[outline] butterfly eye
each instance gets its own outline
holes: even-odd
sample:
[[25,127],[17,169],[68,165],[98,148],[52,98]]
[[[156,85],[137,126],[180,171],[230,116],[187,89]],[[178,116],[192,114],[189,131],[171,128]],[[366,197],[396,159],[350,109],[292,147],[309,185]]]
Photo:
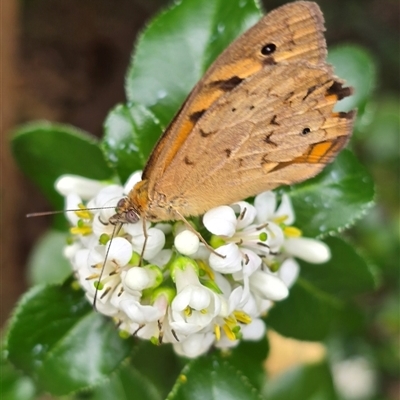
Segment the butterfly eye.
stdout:
[[117,204],[117,208],[122,208],[125,204],[125,200],[126,202],[125,198],[121,198],[118,202]]
[[137,214],[134,210],[128,210],[125,215],[126,222],[131,223],[136,223],[139,219],[138,215]]
[[267,44],[261,48],[261,54],[266,56],[270,55],[275,52],[276,48],[276,45],[274,43],[271,43]]
[[302,136],[305,136],[311,132],[310,128],[307,127],[303,129],[301,133]]

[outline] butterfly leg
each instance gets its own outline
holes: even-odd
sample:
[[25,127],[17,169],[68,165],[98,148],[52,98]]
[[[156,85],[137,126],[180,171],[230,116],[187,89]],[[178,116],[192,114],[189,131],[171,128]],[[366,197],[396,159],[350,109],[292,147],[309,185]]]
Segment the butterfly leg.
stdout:
[[142,266],[144,257],[144,254],[148,239],[148,235],[147,231],[146,222],[144,218],[142,218],[142,222],[144,237],[145,238],[140,256],[139,263],[140,266]]
[[179,217],[185,224],[190,231],[193,232],[206,247],[209,250],[216,255],[222,258],[224,258],[227,256],[222,255],[209,245],[199,232],[198,233],[189,222],[190,221],[187,221],[185,217],[176,210],[174,210],[175,212]]

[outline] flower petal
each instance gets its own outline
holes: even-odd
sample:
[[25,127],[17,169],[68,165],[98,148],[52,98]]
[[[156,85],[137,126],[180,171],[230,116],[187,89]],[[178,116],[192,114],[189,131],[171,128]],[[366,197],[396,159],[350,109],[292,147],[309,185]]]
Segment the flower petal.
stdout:
[[292,286],[297,279],[299,275],[300,269],[299,265],[293,258],[289,258],[284,261],[280,267],[278,273],[278,275],[288,288],[292,287]]
[[271,191],[266,191],[256,196],[254,201],[254,205],[256,209],[257,213],[257,221],[260,223],[264,223],[272,219],[274,215],[276,207],[276,194]]
[[231,207],[227,206],[220,206],[207,211],[203,218],[203,222],[208,231],[216,235],[219,235],[231,237],[235,233],[236,229],[237,220],[234,211]]
[[239,271],[241,271],[242,267],[241,263],[242,261],[242,255],[238,246],[233,243],[229,243],[229,244],[221,246],[216,251],[225,258],[223,258],[213,253],[210,254],[209,263],[212,268],[216,271],[227,274],[228,273],[233,273]]
[[100,190],[104,188],[105,184],[99,181],[75,175],[62,175],[56,180],[55,184],[55,188],[62,196],[66,196],[70,194],[75,194],[79,196],[84,200],[88,200],[97,195]]
[[258,270],[250,276],[250,283],[253,290],[257,291],[262,298],[277,301],[281,300],[287,297],[289,293],[287,288],[285,284],[277,277],[265,272]]
[[318,264],[327,262],[331,257],[331,253],[329,248],[326,244],[321,241],[315,239],[309,238],[300,237],[298,238],[289,238],[285,240],[284,247],[285,252],[293,256],[304,260],[310,263],[314,263]]
[[295,220],[295,216],[292,204],[290,198],[287,194],[283,194],[281,202],[277,210],[276,209],[275,215],[279,217],[280,216],[286,215],[287,217],[284,222],[287,225],[292,225]]
[[137,171],[130,175],[130,176],[126,182],[124,187],[123,189],[123,193],[124,195],[128,195],[135,185],[137,183],[142,180],[142,171]]
[[184,230],[181,232],[176,236],[174,240],[174,244],[176,248],[181,254],[186,255],[191,255],[197,252],[197,251],[199,247],[199,238],[192,232],[188,230]]
[[233,211],[239,212],[239,215],[237,219],[237,223],[236,230],[242,229],[246,227],[251,224],[254,220],[257,214],[256,208],[254,206],[247,202],[242,201],[240,202],[234,203],[231,207],[235,210]]

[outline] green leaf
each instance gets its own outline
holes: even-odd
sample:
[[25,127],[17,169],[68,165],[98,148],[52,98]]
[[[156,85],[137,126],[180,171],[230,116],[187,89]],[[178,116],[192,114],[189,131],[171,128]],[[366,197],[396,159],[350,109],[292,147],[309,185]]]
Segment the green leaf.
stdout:
[[313,400],[321,399],[322,400],[337,400],[330,369],[326,363],[319,363],[321,364],[304,365],[293,368],[285,372],[274,379],[267,382],[264,392],[265,397],[269,400],[286,400],[290,399]]
[[342,45],[329,50],[328,58],[328,62],[333,64],[335,68],[335,74],[346,81],[346,85],[354,87],[354,94],[342,100],[339,104],[338,109],[345,111],[358,108],[361,115],[364,112],[365,106],[376,84],[376,69],[374,60],[368,52],[358,46],[352,45]]
[[32,380],[28,377],[21,374],[10,364],[6,358],[6,352],[2,351],[0,368],[1,372],[0,377],[1,399],[4,400],[32,400],[36,397],[35,394],[36,390]]
[[290,290],[289,296],[284,300],[276,303],[269,312],[266,318],[267,326],[271,327],[284,336],[301,340],[316,341],[320,341],[326,338],[329,333],[338,314],[341,309],[342,303],[334,297],[325,293],[302,278],[299,278],[295,284]]
[[138,104],[131,104],[127,105],[119,105],[110,112],[105,122],[105,134],[102,142],[102,146],[105,156],[108,161],[116,170],[122,182],[125,182],[132,173],[143,168],[156,142],[163,131],[163,128],[153,113],[147,108]]
[[324,240],[331,250],[332,258],[326,263],[321,265],[311,264],[301,261],[301,277],[307,280],[320,289],[332,295],[335,295],[341,298],[348,298],[363,293],[369,292],[374,290],[376,286],[376,279],[373,272],[367,263],[355,250],[353,246],[347,243],[342,239],[335,237],[329,237]]
[[260,11],[254,0],[215,0],[211,2],[207,0],[187,0],[178,3],[152,20],[139,39],[127,74],[126,85],[127,100],[142,104],[151,109],[163,125],[167,124],[178,109],[191,89],[197,82],[217,55],[240,34],[253,25],[260,17]]
[[109,179],[113,174],[105,161],[96,139],[88,134],[82,131],[70,126],[45,122],[38,122],[25,125],[17,129],[11,143],[13,154],[21,170],[39,187],[56,209],[63,209],[62,197],[54,190],[54,184],[57,178],[64,174],[74,174],[89,178],[101,180]]
[[261,341],[241,341],[238,346],[227,353],[224,350],[221,354],[221,359],[226,359],[229,363],[240,371],[248,378],[250,382],[256,389],[261,390],[262,387],[265,381],[265,377],[266,373],[263,365],[269,353],[269,345],[266,335]]
[[54,230],[50,230],[44,234],[36,244],[29,257],[28,264],[28,278],[31,285],[36,285],[46,283],[62,283],[72,272],[72,268],[69,262],[63,255],[63,249],[66,245],[67,233]]
[[311,237],[319,237],[338,232],[354,224],[355,220],[363,216],[372,204],[374,196],[374,187],[372,179],[366,170],[349,150],[343,150],[334,162],[325,168],[322,173],[311,179],[287,189],[289,195],[292,201],[296,216],[296,224],[303,232],[304,236]]
[[111,377],[110,381],[95,388],[90,397],[88,398],[91,400],[108,400],[112,399],[125,400],[131,399],[152,400],[159,400],[163,399],[153,384],[149,381],[147,377],[142,374],[131,366],[124,366]]
[[230,399],[228,400],[245,399],[250,400],[255,399],[260,400],[261,397],[259,393],[249,382],[245,376],[228,362],[217,356],[208,356],[199,358],[190,362],[183,370],[176,384],[168,397],[168,400],[200,400],[207,399],[211,400]]
[[[161,346],[154,346],[151,342],[142,340],[135,348],[131,358],[131,363],[135,369],[154,385],[163,399],[165,399],[173,386],[182,368],[182,359],[179,359],[170,344],[164,344]],[[155,361],[157,366],[155,369]]]
[[42,389],[56,395],[64,395],[74,391],[92,386],[108,378],[111,373],[117,369],[130,352],[132,342],[120,339],[118,332],[113,323],[100,315],[93,312],[91,306],[80,290],[72,290],[70,280],[63,285],[45,286],[38,286],[31,289],[21,300],[11,321],[7,346],[10,361],[17,367],[36,380]]

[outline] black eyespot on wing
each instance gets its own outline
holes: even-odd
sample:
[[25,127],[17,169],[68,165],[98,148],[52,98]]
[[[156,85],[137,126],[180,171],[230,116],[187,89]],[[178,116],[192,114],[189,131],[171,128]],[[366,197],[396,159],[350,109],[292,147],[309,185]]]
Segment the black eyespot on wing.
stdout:
[[276,45],[273,43],[269,43],[265,45],[261,48],[261,54],[265,56],[268,56],[274,53],[276,49]]
[[305,136],[311,132],[310,128],[307,127],[303,129],[301,133],[302,136]]

